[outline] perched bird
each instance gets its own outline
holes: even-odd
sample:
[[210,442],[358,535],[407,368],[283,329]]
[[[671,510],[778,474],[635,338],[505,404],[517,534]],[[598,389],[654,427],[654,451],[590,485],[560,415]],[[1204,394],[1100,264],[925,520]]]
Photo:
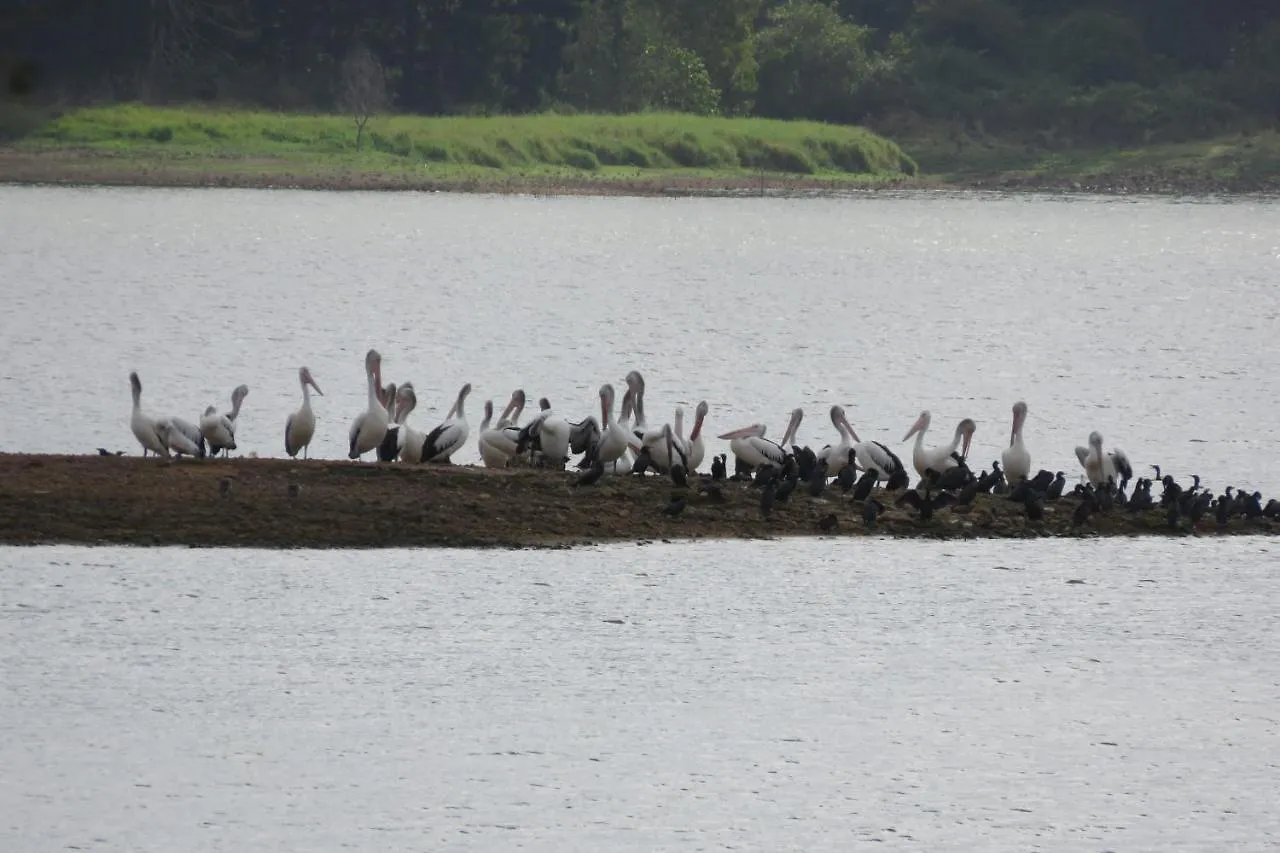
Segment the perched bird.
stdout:
[[771,514],[776,496],[777,487],[774,481],[769,481],[762,487],[759,506],[761,515],[767,517]]
[[717,482],[725,480],[727,476],[726,457],[725,453],[713,457],[711,472],[712,481]]
[[954,496],[947,492],[941,492],[935,495],[927,491],[922,495],[918,490],[907,490],[894,504],[900,506],[907,504],[917,509],[921,521],[927,522],[931,520],[935,510],[951,504],[954,500]]
[[863,501],[861,516],[865,526],[869,528],[874,527],[880,514],[884,512],[886,508],[884,504],[879,501],[874,499]]
[[833,513],[829,513],[818,521],[818,528],[824,532],[829,532],[835,529],[838,524],[838,517]]
[[589,468],[579,474],[573,484],[575,487],[592,485],[598,482],[602,478],[605,471],[605,466],[603,462],[596,458]]
[[683,494],[672,498],[662,511],[664,515],[674,517],[678,516],[683,512],[687,505],[687,499]]

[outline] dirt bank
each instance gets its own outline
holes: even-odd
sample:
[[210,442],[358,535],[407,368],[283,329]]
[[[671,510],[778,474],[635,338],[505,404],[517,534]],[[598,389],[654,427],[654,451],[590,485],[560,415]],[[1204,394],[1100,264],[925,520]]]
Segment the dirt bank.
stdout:
[[407,172],[352,171],[329,168],[292,168],[270,158],[225,157],[194,162],[143,161],[85,150],[63,149],[34,151],[0,148],[0,183],[187,188],[298,189],[336,191],[408,191],[504,194],[656,197],[661,196],[825,196],[858,193],[923,190],[1177,195],[1268,194],[1277,191],[1273,181],[1221,180],[1201,175],[1151,175],[1141,171],[1108,173],[1082,178],[1029,174],[978,173],[945,177],[891,178],[866,183],[801,176],[724,174],[712,176],[657,172],[632,176],[528,176],[495,174],[487,177],[435,177]]
[[[346,462],[249,459],[167,462],[153,458],[0,454],[0,544],[60,543],[272,547],[526,546],[545,547],[608,541],[822,535],[818,522],[831,514],[837,519],[832,535],[863,535],[874,532],[906,537],[955,538],[999,538],[1062,535],[1170,535],[1159,512],[1136,515],[1118,510],[1073,531],[1070,523],[1075,504],[1068,499],[1048,506],[1043,522],[1028,522],[1020,505],[982,494],[967,513],[940,510],[929,524],[920,522],[911,510],[890,508],[873,532],[863,526],[858,505],[832,488],[817,500],[799,490],[767,519],[759,513],[759,492],[746,483],[720,483],[720,498],[700,491],[706,479],[683,491],[662,477],[608,477],[592,487],[573,487],[577,473],[442,466],[419,467]],[[1210,519],[1201,524],[1198,534],[1278,533],[1280,525],[1235,519],[1223,530]],[[679,491],[688,495],[688,507],[676,518],[663,515],[663,507]]]

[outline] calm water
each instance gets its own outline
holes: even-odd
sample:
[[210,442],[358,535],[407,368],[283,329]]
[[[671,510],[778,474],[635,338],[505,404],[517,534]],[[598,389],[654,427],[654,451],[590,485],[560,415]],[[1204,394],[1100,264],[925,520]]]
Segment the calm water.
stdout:
[[[941,443],[963,416],[978,420],[974,459],[986,465],[1008,439],[1010,405],[1024,397],[1031,408],[1026,432],[1035,465],[1078,472],[1073,450],[1096,427],[1140,466],[1161,461],[1181,475],[1199,472],[1217,487],[1232,483],[1280,490],[1280,444],[1275,431],[1280,372],[1272,370],[1280,295],[1280,203],[978,196],[784,200],[670,200],[0,187],[0,269],[8,310],[0,313],[0,448],[21,451],[91,451],[98,445],[138,451],[128,427],[128,370],[140,371],[148,411],[196,418],[210,402],[224,409],[236,383],[251,386],[238,437],[242,451],[283,456],[283,423],[299,402],[296,367],[307,363],[327,395],[317,401],[316,454],[343,457],[349,423],[364,406],[363,352],[374,345],[383,353],[386,381],[413,380],[421,405],[413,421],[425,429],[439,421],[463,382],[473,382],[472,424],[487,397],[500,408],[517,385],[574,416],[593,411],[597,386],[639,367],[646,375],[651,420],[669,419],[675,404],[709,400],[712,433],[763,420],[779,435],[792,406],[806,407],[800,439],[824,445],[835,435],[825,411],[840,402],[862,437],[897,443],[922,408],[934,412],[933,443]],[[479,460],[473,444],[462,459]]]
[[0,843],[6,851],[479,850],[853,850],[870,846],[931,851],[1275,850],[1280,840],[1280,642],[1273,612],[1280,585],[1267,539],[947,544],[877,540],[627,546],[560,552],[282,552],[60,548],[0,549]]
[[[1277,579],[1269,539],[951,543],[825,540],[602,548],[563,552],[293,552],[39,548],[0,551],[0,849],[43,850],[858,849],[871,843],[916,850],[1264,850],[1280,845],[1280,638],[1273,626]],[[896,443],[922,407],[933,410],[937,442],[964,416],[979,421],[974,454],[984,464],[1000,452],[1014,399],[1029,401],[1027,436],[1036,465],[1076,472],[1073,450],[1095,427],[1135,461],[1273,492],[1280,487],[1274,333],[1280,301],[1280,203],[978,196],[789,200],[530,199],[469,196],[0,188],[0,271],[8,309],[0,314],[0,450],[59,452],[136,447],[128,428],[128,370],[141,372],[147,410],[191,418],[243,381],[252,387],[239,427],[241,451],[280,456],[284,418],[298,403],[296,367],[307,363],[324,389],[314,452],[342,457],[348,423],[364,406],[363,351],[379,347],[389,381],[413,380],[430,427],[466,380],[475,386],[470,415],[519,386],[572,414],[591,412],[597,386],[639,367],[648,378],[651,419],[707,398],[713,434],[760,418],[779,431],[790,407],[806,407],[801,441],[829,441],[828,405],[842,402],[862,436]]]

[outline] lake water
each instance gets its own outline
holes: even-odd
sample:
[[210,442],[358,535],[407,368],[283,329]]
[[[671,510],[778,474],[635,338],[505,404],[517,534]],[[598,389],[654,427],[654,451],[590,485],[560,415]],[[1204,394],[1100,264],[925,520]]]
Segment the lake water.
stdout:
[[[1141,468],[1158,461],[1181,476],[1200,472],[1211,485],[1280,489],[1279,372],[1272,369],[1280,298],[1280,203],[1000,195],[872,196],[848,199],[657,199],[493,197],[458,195],[0,187],[0,271],[8,305],[0,315],[0,399],[6,401],[0,450],[91,453],[96,446],[140,451],[128,428],[130,368],[140,372],[147,411],[196,419],[211,402],[225,411],[235,384],[251,387],[237,435],[242,452],[283,456],[283,423],[300,402],[296,368],[308,364],[326,396],[317,400],[316,455],[344,458],[349,423],[366,405],[362,354],[373,345],[383,354],[385,381],[413,380],[421,404],[412,421],[424,429],[439,422],[463,382],[472,382],[471,423],[488,397],[500,408],[517,385],[577,418],[597,409],[596,388],[638,367],[647,377],[650,420],[708,399],[712,434],[761,420],[779,436],[790,408],[806,408],[800,439],[821,446],[835,437],[826,410],[841,402],[859,435],[897,445],[922,408],[935,415],[930,444],[943,444],[963,416],[978,421],[973,459],[986,466],[1008,440],[1010,406],[1022,397],[1031,407],[1025,435],[1036,466],[1079,472],[1073,450],[1096,428]],[[473,442],[458,461],[479,461]]]
[[[288,552],[0,547],[0,850],[865,850],[1264,850],[1280,845],[1280,640],[1273,625],[1277,578],[1270,539],[946,543],[870,539],[624,546],[557,552]],[[348,423],[364,407],[363,351],[378,347],[388,381],[414,380],[420,428],[438,421],[462,382],[474,383],[470,417],[519,386],[575,416],[592,412],[598,384],[645,372],[651,421],[707,398],[712,434],[762,419],[776,436],[792,406],[807,410],[800,441],[825,444],[834,434],[824,412],[840,402],[862,436],[895,444],[922,408],[932,409],[938,444],[962,416],[978,420],[973,458],[986,465],[1007,441],[1010,405],[1028,400],[1027,439],[1035,465],[1078,472],[1072,449],[1096,428],[1135,462],[1273,493],[1280,484],[1274,333],[1280,300],[1280,203],[924,194],[833,199],[661,200],[0,187],[0,273],[8,303],[0,319],[0,451],[138,450],[128,428],[128,370],[140,371],[148,411],[194,418],[242,381],[251,387],[238,430],[241,452],[280,456],[284,419],[299,403],[296,368],[307,363],[323,389],[314,454],[343,457]]]
[[1245,539],[943,543],[870,539],[600,547],[563,552],[284,552],[60,547],[0,550],[0,843],[5,851],[478,850],[848,850],[880,848],[930,851],[1275,850],[1280,839],[1280,643],[1273,605],[1280,593],[1272,542]]

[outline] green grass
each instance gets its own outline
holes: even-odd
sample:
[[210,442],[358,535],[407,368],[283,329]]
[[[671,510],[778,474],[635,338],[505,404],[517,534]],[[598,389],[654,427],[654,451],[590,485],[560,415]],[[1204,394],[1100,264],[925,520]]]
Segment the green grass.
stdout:
[[123,104],[71,110],[25,132],[15,145],[18,150],[78,149],[131,160],[148,160],[180,167],[257,170],[285,164],[288,168],[400,173],[429,177],[488,176],[633,176],[638,173],[739,174],[769,173],[837,178],[897,178],[916,174],[916,163],[895,144],[861,128],[806,122],[788,122],[747,118],[711,118],[674,114],[645,114],[621,116],[543,114],[506,117],[375,117],[366,128],[363,149],[357,153],[355,123],[345,116],[289,114],[214,108],[159,108]]
[[1272,130],[1201,140],[1150,145],[1133,148],[1045,150],[991,140],[980,142],[943,136],[923,137],[902,143],[918,159],[921,174],[942,182],[970,182],[981,177],[1003,180],[1027,179],[1094,184],[1111,180],[1185,186],[1206,185],[1236,186],[1267,190],[1280,189],[1280,132]]

